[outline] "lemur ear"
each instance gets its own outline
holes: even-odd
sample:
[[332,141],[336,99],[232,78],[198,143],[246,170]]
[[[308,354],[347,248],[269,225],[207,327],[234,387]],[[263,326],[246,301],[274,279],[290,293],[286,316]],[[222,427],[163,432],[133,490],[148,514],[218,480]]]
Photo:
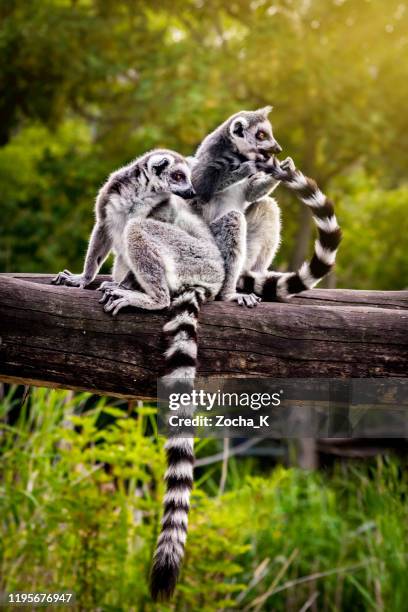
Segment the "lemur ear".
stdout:
[[241,137],[241,139],[244,135],[244,129],[248,127],[248,123],[247,120],[242,117],[236,117],[232,122],[230,126],[230,131],[231,135]]
[[266,118],[267,118],[273,109],[274,108],[270,105],[268,105],[258,110],[258,112]]
[[170,160],[168,156],[158,155],[153,155],[148,161],[148,167],[150,172],[155,172],[156,175],[160,176],[165,169],[170,164]]

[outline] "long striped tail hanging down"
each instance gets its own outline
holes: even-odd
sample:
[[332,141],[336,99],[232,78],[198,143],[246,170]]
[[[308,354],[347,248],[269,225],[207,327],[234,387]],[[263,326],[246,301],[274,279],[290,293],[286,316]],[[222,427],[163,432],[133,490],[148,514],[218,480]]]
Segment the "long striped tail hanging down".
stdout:
[[[175,435],[168,439],[165,446],[167,458],[167,469],[165,476],[166,492],[164,498],[164,508],[161,529],[157,542],[152,565],[150,580],[151,596],[156,601],[164,601],[170,599],[174,591],[183,559],[187,533],[190,496],[193,485],[194,437],[179,437]],[[200,288],[192,288],[184,291],[172,300],[170,319],[163,328],[167,345],[165,356],[166,373],[162,380],[167,389],[183,386],[183,391],[193,388],[197,366],[197,335],[198,317],[201,306],[205,300],[205,291]],[[194,410],[191,405],[178,411],[178,415],[192,416]]]

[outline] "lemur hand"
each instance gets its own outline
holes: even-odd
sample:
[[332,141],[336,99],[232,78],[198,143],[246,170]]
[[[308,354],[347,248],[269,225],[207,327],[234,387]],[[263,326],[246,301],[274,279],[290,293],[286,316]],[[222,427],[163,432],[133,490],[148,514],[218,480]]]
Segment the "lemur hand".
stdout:
[[259,159],[255,162],[257,171],[259,172],[263,172],[267,174],[273,174],[278,171],[279,167],[279,162],[273,154],[268,160],[263,159]]
[[283,181],[288,181],[292,179],[296,171],[296,168],[292,158],[288,157],[281,162],[273,155],[268,161],[257,161],[257,167],[259,171],[262,171],[273,176],[276,180]]
[[294,162],[291,157],[287,157],[286,159],[281,162],[278,162],[278,169],[277,171],[280,176],[280,180],[285,181],[292,180],[296,172],[296,167]]
[[64,270],[63,272],[59,272],[56,277],[52,279],[51,284],[56,285],[64,285],[74,287],[84,288],[92,282],[92,278],[87,278],[82,274],[73,274],[68,270]]

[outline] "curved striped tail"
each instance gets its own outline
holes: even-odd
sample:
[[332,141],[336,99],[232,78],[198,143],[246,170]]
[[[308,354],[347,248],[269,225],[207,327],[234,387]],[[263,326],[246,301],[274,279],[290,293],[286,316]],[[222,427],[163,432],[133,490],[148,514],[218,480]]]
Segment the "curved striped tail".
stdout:
[[288,177],[281,180],[289,189],[293,190],[300,201],[310,208],[318,231],[318,236],[314,246],[314,253],[310,261],[305,261],[297,272],[282,273],[276,272],[269,272],[265,275],[247,275],[244,279],[243,289],[248,292],[252,291],[261,296],[265,301],[285,301],[294,295],[312,288],[330,272],[335,263],[337,250],[341,241],[342,233],[334,213],[333,203],[323,194],[314,180],[306,177],[298,170],[288,171]]
[[[193,485],[194,437],[173,437],[169,438],[165,446],[168,466],[165,474],[166,492],[164,499],[164,512],[161,525],[161,531],[158,538],[151,571],[150,587],[152,597],[155,601],[169,599],[174,592],[183,558],[187,532],[190,495]],[[204,289],[194,288],[184,291],[174,299],[172,303],[170,319],[163,328],[167,342],[165,357],[167,374],[162,378],[164,383],[168,388],[182,384],[184,391],[193,387],[197,364],[197,327],[200,308],[205,299]],[[184,407],[184,416],[193,414],[193,406]],[[182,416],[179,408],[178,415]]]

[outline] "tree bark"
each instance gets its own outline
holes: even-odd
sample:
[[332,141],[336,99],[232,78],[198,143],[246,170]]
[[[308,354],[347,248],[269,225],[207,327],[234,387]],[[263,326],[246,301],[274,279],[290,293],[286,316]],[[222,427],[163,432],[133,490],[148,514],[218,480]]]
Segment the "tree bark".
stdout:
[[[200,316],[199,345],[199,375],[217,378],[251,377],[262,378],[285,377],[294,378],[407,377],[408,333],[408,291],[380,292],[341,290],[312,290],[288,303],[262,303],[254,310],[247,310],[232,304],[217,302],[205,305]],[[0,275],[0,381],[73,389],[128,398],[155,398],[157,378],[161,372],[163,347],[161,329],[167,317],[166,313],[140,311],[128,309],[121,311],[116,319],[105,313],[99,303],[100,293],[93,290],[84,290],[49,285],[51,275]],[[98,277],[94,289],[104,277]]]

